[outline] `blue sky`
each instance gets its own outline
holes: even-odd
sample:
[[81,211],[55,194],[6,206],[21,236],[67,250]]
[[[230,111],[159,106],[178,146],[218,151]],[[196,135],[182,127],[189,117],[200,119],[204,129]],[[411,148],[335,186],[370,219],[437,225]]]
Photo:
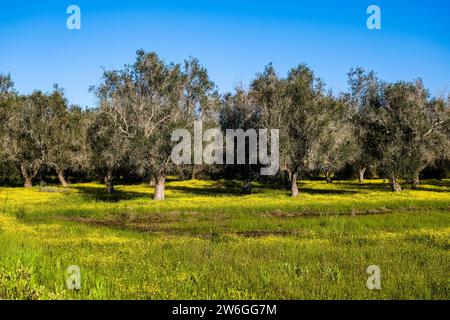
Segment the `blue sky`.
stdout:
[[[223,93],[239,85],[247,85],[257,72],[262,71],[265,65],[272,61],[281,76],[301,62],[307,63],[326,83],[334,92],[347,91],[346,75],[351,67],[359,66],[376,71],[381,78],[388,81],[409,80],[421,77],[434,96],[450,90],[450,0],[409,1],[405,0],[378,0],[252,1],[220,1],[131,0],[125,1],[63,0],[46,1],[0,0],[0,72],[11,73],[19,91],[25,93],[38,89],[48,91],[54,82],[64,87],[71,103],[87,106],[95,106],[95,99],[88,91],[89,86],[99,84],[102,67],[119,69],[125,64],[133,63],[136,50],[140,48],[156,52],[167,61],[181,62],[189,56],[197,57],[208,70],[212,79]],[[81,7],[82,30],[67,30],[66,25],[66,9],[71,3]],[[366,26],[366,8],[372,4],[379,5],[382,15],[382,30],[368,30]]]

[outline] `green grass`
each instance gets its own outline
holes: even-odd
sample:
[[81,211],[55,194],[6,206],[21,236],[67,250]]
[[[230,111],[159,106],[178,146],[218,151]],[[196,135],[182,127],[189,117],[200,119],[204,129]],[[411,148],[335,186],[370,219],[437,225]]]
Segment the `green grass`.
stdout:
[[[28,190],[20,188],[0,188],[0,299],[303,299],[450,299],[450,181],[424,182],[419,190],[406,190],[399,194],[391,193],[383,181],[375,180],[359,186],[355,181],[330,184],[319,182],[300,182],[301,195],[293,200],[285,190],[256,185],[252,195],[240,196],[238,184],[232,182],[182,181],[171,180],[167,185],[166,202],[151,201],[152,189],[144,185],[118,186],[116,195],[105,195],[103,186],[96,184],[73,185],[67,189],[55,187],[38,187]],[[78,291],[66,290],[66,268],[71,265],[81,266],[82,289]],[[368,290],[366,268],[371,265],[379,265],[382,273],[382,290]]]

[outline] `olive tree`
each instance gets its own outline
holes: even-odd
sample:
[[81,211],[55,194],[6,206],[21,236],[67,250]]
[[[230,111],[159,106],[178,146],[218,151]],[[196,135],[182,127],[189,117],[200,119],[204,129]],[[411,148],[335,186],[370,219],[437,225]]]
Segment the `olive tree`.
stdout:
[[186,61],[184,69],[180,64],[167,64],[154,53],[148,53],[138,50],[135,64],[126,66],[123,70],[109,71],[104,72],[102,85],[94,89],[103,107],[103,112],[111,118],[118,133],[126,142],[129,153],[129,161],[138,174],[144,177],[154,177],[156,182],[154,200],[163,200],[167,172],[171,167],[171,156],[172,146],[171,135],[174,129],[186,126],[189,121],[193,120],[196,113],[200,113],[207,100],[207,96],[211,90],[212,85],[207,76],[206,70],[199,65],[197,60]]
[[373,136],[377,134],[376,128],[374,128],[371,117],[374,113],[373,111],[380,108],[383,102],[384,92],[384,85],[376,76],[374,72],[367,73],[361,68],[357,68],[351,70],[348,74],[348,83],[350,87],[350,92],[348,96],[348,103],[350,106],[350,115],[352,120],[354,131],[354,135],[358,147],[351,156],[356,160],[354,162],[358,170],[358,176],[360,184],[364,182],[364,176],[367,168],[377,163],[377,156],[376,152],[377,146],[374,142]]
[[427,167],[432,164],[438,159],[448,153],[450,146],[446,125],[449,121],[450,111],[444,100],[440,97],[430,100],[428,92],[420,79],[415,82],[410,84],[410,92],[407,96],[410,106],[409,110],[403,115],[408,133],[404,142],[410,150],[408,159],[409,161],[405,178],[410,180],[413,188],[417,188],[420,183],[419,174]]
[[280,78],[271,64],[265,68],[264,72],[257,75],[251,86],[252,94],[261,110],[261,121],[265,127],[279,129],[280,167],[287,175],[290,183],[291,195],[295,198],[299,193],[297,182],[299,173],[305,173],[311,170],[318,161],[317,155],[320,145],[323,141],[329,127],[333,110],[330,96],[325,95],[323,82],[315,76],[312,70],[303,64],[291,69],[286,78]]
[[13,111],[18,101],[18,96],[14,89],[14,84],[10,75],[8,74],[0,74],[0,121],[2,124],[0,127],[0,159],[1,173],[5,175],[10,175],[11,173],[9,170],[11,157],[9,155],[10,147],[8,141],[8,122]]
[[[233,136],[231,141],[227,141],[226,155],[228,160],[233,160],[233,164],[227,163],[224,169],[227,176],[244,180],[242,191],[244,193],[251,193],[251,188],[252,182],[260,176],[260,165],[249,159],[256,156],[250,154],[250,143],[257,145],[257,139],[256,132],[261,126],[261,112],[254,100],[246,91],[241,88],[237,88],[234,94],[229,93],[224,95],[222,99],[222,105],[220,111],[220,125],[222,130],[229,139],[228,130],[242,130],[245,136],[245,141],[241,142],[245,151],[245,155],[240,162],[238,159],[238,144],[237,137]],[[232,142],[234,150],[230,150],[228,143]],[[233,159],[230,158],[232,153]]]
[[[183,95],[181,95],[179,103],[182,109],[183,119],[180,119],[179,126],[189,129],[192,136],[194,133],[194,121],[202,121],[202,130],[206,130],[210,128],[217,128],[219,120],[220,97],[217,92],[215,84],[210,79],[206,68],[201,65],[198,59],[191,57],[184,61],[182,70],[183,88]],[[200,173],[209,169],[212,165],[204,164],[196,164],[192,161],[193,165],[180,165],[175,168],[180,172],[189,171],[190,179],[196,179]]]
[[46,105],[48,121],[45,126],[46,131],[44,136],[45,150],[45,157],[44,161],[46,166],[54,170],[62,186],[68,186],[65,176],[65,172],[70,169],[74,171],[86,165],[86,161],[85,138],[83,120],[84,122],[84,115],[81,109],[77,106],[73,106],[69,108],[67,100],[62,89],[55,85],[53,92],[46,96],[47,100]]
[[[265,128],[277,129],[281,130],[279,137],[279,147],[281,151],[289,145],[289,137],[286,133],[285,112],[288,102],[288,98],[286,90],[287,83],[286,79],[281,79],[278,75],[272,64],[268,64],[263,72],[257,74],[256,79],[252,81],[250,88],[250,94],[258,108],[260,114],[259,121],[260,125]],[[281,171],[284,172],[286,188],[290,189],[291,187],[290,178],[287,165],[288,161],[280,161]],[[286,156],[287,152],[279,152],[282,158]]]
[[125,162],[126,156],[130,149],[129,142],[120,130],[120,120],[109,108],[113,108],[105,103],[94,113],[92,121],[89,125],[86,132],[86,138],[89,144],[90,152],[88,153],[91,167],[100,175],[103,177],[106,187],[107,193],[114,193],[114,178],[118,170]]
[[41,92],[37,91],[27,97],[22,96],[17,98],[6,122],[7,134],[6,141],[8,157],[11,162],[15,164],[20,171],[23,178],[25,187],[31,187],[34,179],[45,162],[46,148],[46,129],[49,119],[46,112],[46,96]]
[[413,186],[417,186],[419,172],[443,152],[448,142],[448,138],[445,133],[444,126],[448,118],[448,109],[441,104],[429,101],[429,95],[421,80],[413,82],[400,82],[386,85],[384,92],[384,103],[374,116],[372,122],[380,134],[376,141],[378,145],[378,153],[380,157],[380,168],[383,175],[388,178],[393,191],[401,191],[401,187],[397,180],[401,179],[412,180]]
[[349,116],[351,113],[348,105],[345,100],[335,98],[331,96],[326,98],[328,107],[329,121],[326,122],[323,131],[311,152],[308,161],[310,170],[319,172],[325,176],[327,183],[332,183],[331,175],[344,168],[344,165],[354,163],[359,154],[359,147],[356,141],[354,131],[354,126]]

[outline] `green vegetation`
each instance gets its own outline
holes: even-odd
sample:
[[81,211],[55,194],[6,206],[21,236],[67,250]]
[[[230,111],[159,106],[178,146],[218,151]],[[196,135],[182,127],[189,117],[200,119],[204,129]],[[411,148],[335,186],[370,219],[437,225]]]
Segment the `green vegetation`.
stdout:
[[[115,186],[116,194],[105,194],[103,184],[79,184],[68,187],[0,188],[0,299],[284,299],[448,299],[450,266],[450,181],[423,181],[419,189],[393,193],[382,180],[372,180],[362,185],[352,182],[299,182],[300,196],[292,199],[287,191],[256,184],[251,195],[242,196],[239,183],[219,181],[168,181],[166,189],[166,202],[157,202],[150,200],[154,189],[144,185]],[[81,266],[82,288],[78,292],[66,289],[66,268],[71,265]],[[366,288],[366,268],[371,265],[379,265],[382,273],[382,289],[373,291]]]

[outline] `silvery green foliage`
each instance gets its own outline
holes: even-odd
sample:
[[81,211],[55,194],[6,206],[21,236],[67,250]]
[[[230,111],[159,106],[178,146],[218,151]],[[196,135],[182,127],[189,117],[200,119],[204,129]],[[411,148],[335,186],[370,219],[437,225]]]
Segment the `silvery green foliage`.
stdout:
[[378,124],[380,134],[379,138],[378,151],[380,162],[380,172],[392,182],[399,179],[407,179],[418,180],[418,175],[423,169],[445,153],[445,147],[448,143],[448,137],[445,133],[445,124],[448,120],[449,110],[441,100],[429,100],[429,94],[420,79],[413,82],[399,82],[385,85],[383,103],[372,122]]
[[[171,138],[171,131],[204,116],[210,109],[214,85],[209,79],[206,71],[196,59],[186,60],[183,66],[171,63],[167,64],[154,53],[149,53],[139,50],[134,64],[126,66],[123,70],[104,71],[103,82],[99,87],[93,89],[100,101],[100,107],[99,112],[103,114],[104,120],[114,127],[114,137],[106,143],[105,151],[111,145],[109,161],[117,168],[124,157],[136,173],[145,178],[153,177],[157,181],[155,199],[162,201],[166,174],[171,165],[170,160],[172,143]],[[116,145],[126,152],[113,152]],[[118,157],[112,162],[113,155]]]
[[291,184],[291,191],[293,196],[298,195],[297,180],[298,174],[310,171],[318,162],[318,147],[329,129],[333,119],[332,97],[325,94],[323,82],[314,76],[313,70],[302,64],[290,70],[286,78],[279,78],[272,65],[267,66],[264,72],[258,75],[257,79],[252,84],[252,93],[261,109],[262,121],[266,126],[280,128],[280,161],[281,169],[288,173]]

